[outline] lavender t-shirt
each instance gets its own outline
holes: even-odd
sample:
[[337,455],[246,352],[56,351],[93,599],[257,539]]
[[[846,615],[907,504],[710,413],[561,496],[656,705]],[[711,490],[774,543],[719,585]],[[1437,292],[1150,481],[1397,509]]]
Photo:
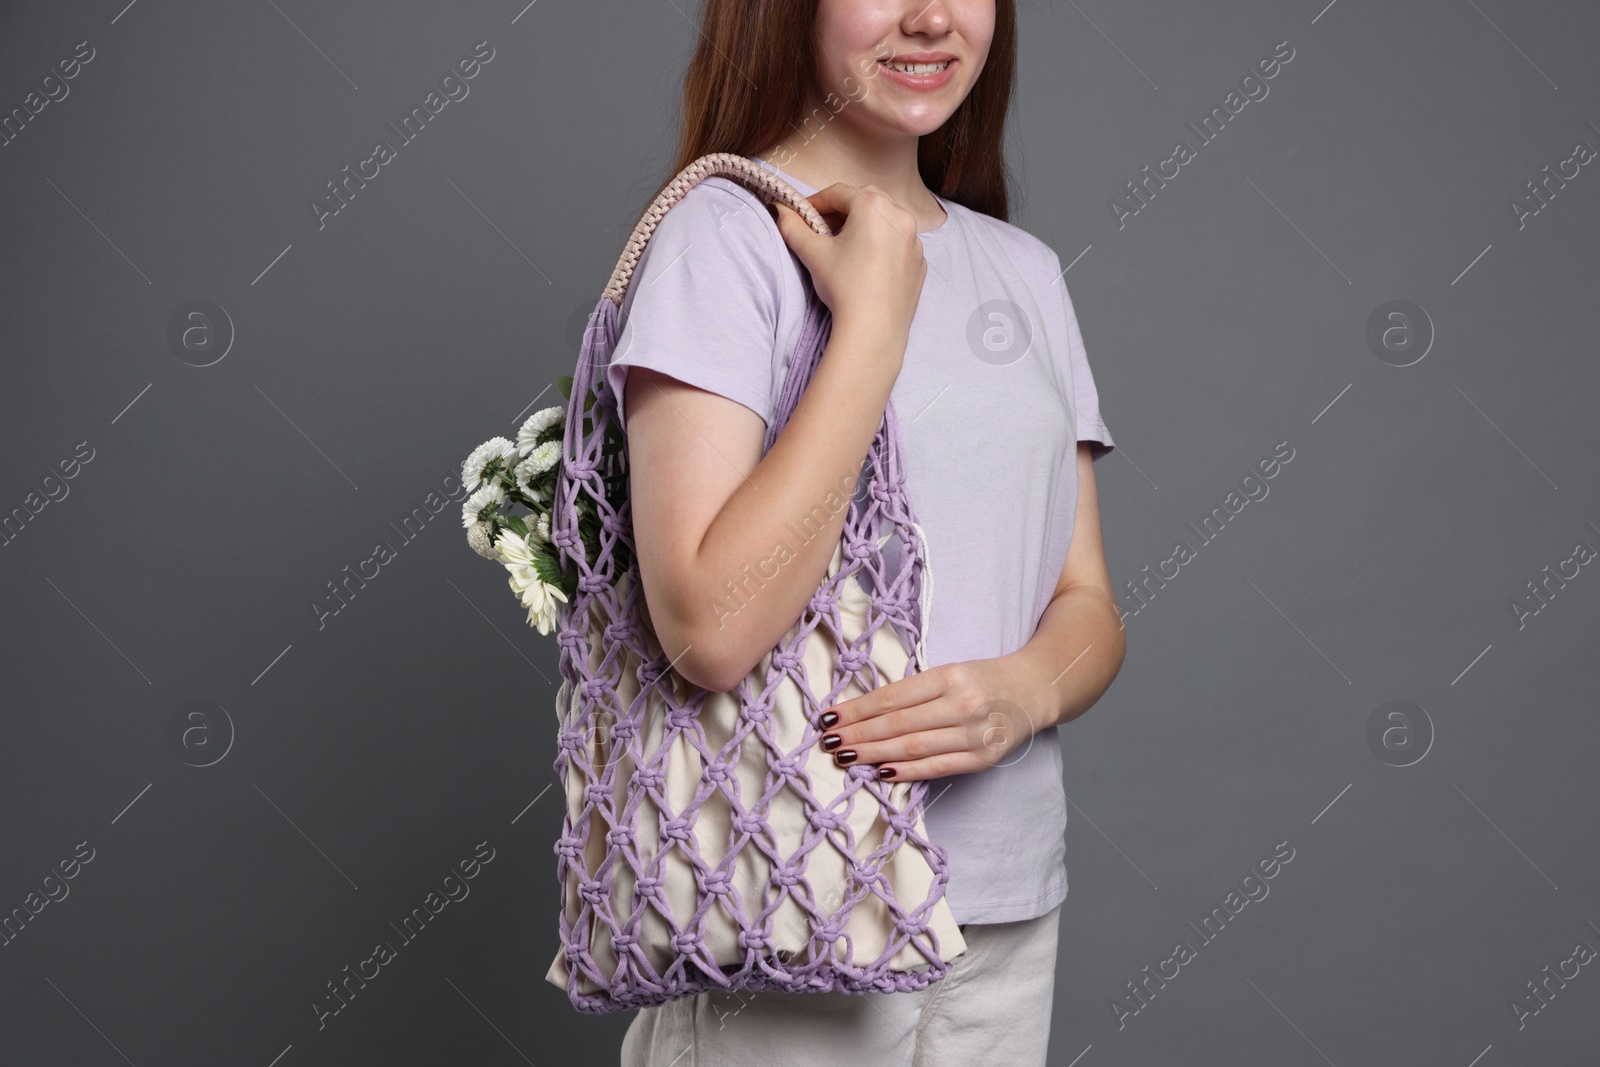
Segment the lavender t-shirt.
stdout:
[[[909,496],[926,537],[934,581],[926,645],[930,665],[1004,656],[1022,647],[1033,634],[1061,573],[1073,531],[1078,492],[1074,442],[1089,441],[1096,460],[1113,449],[1058,257],[1048,246],[1021,229],[940,197],[948,219],[920,236],[928,268],[901,369],[890,397],[900,420]],[[644,252],[622,306],[623,330],[606,378],[622,409],[627,366],[645,366],[745,405],[770,425],[802,322],[808,282],[761,200],[734,181],[714,176],[702,181],[663,217]],[[1057,728],[1043,729],[994,769],[932,781],[926,823],[930,838],[947,849],[950,867],[947,897],[958,923],[1016,921],[1045,914],[1067,895],[1063,836],[1067,820]],[[757,160],[808,196],[815,190],[764,160]]]

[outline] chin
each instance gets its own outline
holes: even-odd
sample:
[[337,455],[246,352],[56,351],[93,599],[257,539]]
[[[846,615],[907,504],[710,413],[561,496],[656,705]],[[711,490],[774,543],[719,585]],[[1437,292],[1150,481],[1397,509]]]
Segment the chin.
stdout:
[[943,110],[933,111],[920,108],[917,112],[910,114],[896,114],[878,117],[879,125],[900,135],[921,137],[932,133],[939,129],[953,115],[953,110]]

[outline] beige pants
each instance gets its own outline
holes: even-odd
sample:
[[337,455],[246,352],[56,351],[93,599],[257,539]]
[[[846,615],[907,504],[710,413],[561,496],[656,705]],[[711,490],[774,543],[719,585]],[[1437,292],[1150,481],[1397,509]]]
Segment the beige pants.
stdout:
[[884,1067],[937,1067],[991,1063],[1017,1067],[1044,1066],[1051,1019],[1060,905],[1045,915],[1021,922],[966,925],[962,930],[969,950],[956,959],[947,977],[918,992],[857,996],[834,993],[707,993],[640,1010],[627,1031],[621,1057],[622,1067],[835,1067],[858,1063]]

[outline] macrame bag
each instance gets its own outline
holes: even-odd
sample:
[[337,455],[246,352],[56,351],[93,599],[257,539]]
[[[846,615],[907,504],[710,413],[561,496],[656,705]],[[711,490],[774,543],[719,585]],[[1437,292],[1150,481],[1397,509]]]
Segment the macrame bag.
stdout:
[[[966,945],[945,898],[947,855],[924,834],[927,783],[880,781],[871,765],[840,768],[820,746],[817,720],[828,707],[927,668],[924,640],[931,592],[926,543],[906,492],[898,421],[888,405],[854,495],[831,494],[823,507],[849,514],[823,580],[799,620],[730,693],[695,687],[672,670],[655,634],[640,582],[627,489],[625,437],[605,374],[620,335],[619,314],[633,269],[661,217],[703,178],[718,174],[793,208],[820,234],[832,233],[811,204],[783,179],[739,154],[703,156],[676,176],[639,221],[587,326],[570,395],[550,536],[564,567],[577,569],[577,591],[561,609],[558,771],[566,788],[563,830],[555,849],[563,896],[560,951],[547,975],[581,1012],[596,1013],[653,1005],[711,990],[868,993],[916,990],[943,977]],[[763,450],[770,450],[821,358],[832,321],[806,278],[808,310]],[[599,548],[592,559],[578,528],[580,498],[600,516]]]

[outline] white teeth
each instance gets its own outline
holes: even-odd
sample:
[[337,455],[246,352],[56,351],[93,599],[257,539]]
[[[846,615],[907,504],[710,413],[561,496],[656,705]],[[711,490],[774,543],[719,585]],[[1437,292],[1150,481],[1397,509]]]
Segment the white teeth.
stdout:
[[921,75],[937,73],[943,71],[949,64],[949,60],[933,63],[912,63],[887,61],[886,65],[899,72],[914,75]]

